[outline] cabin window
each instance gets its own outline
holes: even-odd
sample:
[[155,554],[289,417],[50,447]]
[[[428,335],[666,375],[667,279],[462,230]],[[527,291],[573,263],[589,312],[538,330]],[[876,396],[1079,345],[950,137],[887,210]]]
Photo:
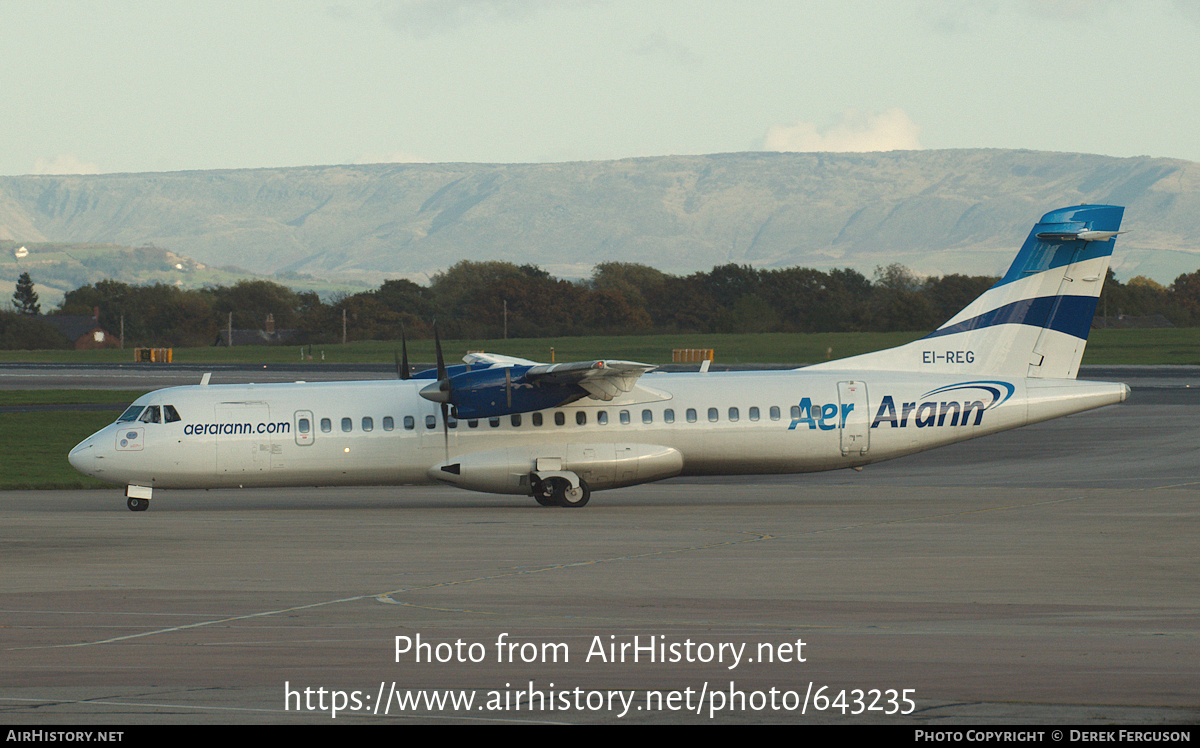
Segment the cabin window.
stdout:
[[577,425],[586,425],[587,421],[587,415],[585,411],[576,411],[576,421]]
[[362,430],[365,432],[369,432],[373,430],[373,419],[370,417],[362,417]]
[[341,418],[341,430],[344,432],[352,432],[352,419],[348,417]]
[[452,415],[448,415],[446,419],[446,428],[453,429],[457,428],[458,422],[457,418]]
[[302,435],[306,435],[310,432],[311,426],[310,422],[308,418],[299,418],[297,424],[298,430]]
[[777,406],[771,406],[770,411],[769,410],[771,420],[779,420],[781,415],[780,408]]
[[478,428],[479,423],[478,419],[469,419],[467,422],[469,428]]
[[688,408],[686,411],[686,418],[687,422],[691,423],[695,423],[697,420],[697,413],[696,409],[692,408]]
[[327,433],[331,432],[332,428],[331,421],[329,418],[322,418],[320,422],[320,427],[322,432]]
[[159,406],[147,406],[138,421],[146,423],[161,423],[161,414]]
[[608,421],[608,417],[607,412],[602,410],[597,412],[597,423],[600,425],[607,425]]
[[749,410],[749,419],[752,421],[758,421],[760,418],[760,412],[758,407],[751,407]]
[[674,423],[675,419],[675,415],[673,409],[665,409],[663,414],[664,422],[670,424]]
[[499,417],[489,418],[488,422],[490,427],[495,428],[499,427],[500,423]]
[[522,419],[521,414],[512,414],[510,418],[511,425],[514,427],[520,427],[522,423]]
[[728,417],[729,421],[734,422],[738,421],[740,417],[739,409],[736,407],[730,407],[728,410]]
[[415,427],[415,420],[413,416],[409,415],[404,417],[403,423],[405,430],[413,430]]
[[717,422],[719,418],[719,413],[718,409],[714,407],[710,407],[707,412],[707,417],[710,422]]
[[165,405],[163,408],[164,422],[167,423],[177,422],[182,420],[174,406],[170,405]]
[[135,421],[141,413],[144,407],[140,405],[132,405],[117,419],[117,422],[124,422]]
[[543,425],[543,414],[540,412],[536,412],[532,414],[532,422],[535,427],[539,427]]
[[642,422],[645,424],[649,424],[653,423],[653,415],[651,409],[644,409],[642,412]]
[[790,409],[790,416],[792,420],[796,420],[800,419],[800,409],[799,405],[792,405]]
[[565,414],[561,411],[557,411],[554,415],[554,421],[557,426],[563,426],[565,423]]
[[394,419],[390,416],[385,416],[382,423],[384,431],[394,431]]
[[432,429],[436,428],[436,417],[431,414],[426,416],[425,420],[425,424],[427,429]]
[[620,418],[620,422],[622,425],[626,425],[630,424],[630,414],[628,410],[622,410],[619,414]]

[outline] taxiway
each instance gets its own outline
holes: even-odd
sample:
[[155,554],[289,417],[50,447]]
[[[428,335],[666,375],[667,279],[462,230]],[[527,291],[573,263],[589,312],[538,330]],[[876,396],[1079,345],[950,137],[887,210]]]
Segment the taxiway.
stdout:
[[[1194,551],[1200,523],[1200,369],[1116,372],[1134,387],[1129,402],[855,471],[789,476],[681,479],[597,494],[584,511],[538,507],[533,501],[433,487],[161,492],[148,513],[128,513],[120,491],[0,493],[0,719],[11,724],[330,722],[335,691],[347,698],[335,721],[639,722],[1127,723],[1200,722],[1200,559]],[[594,645],[631,644],[691,646],[693,660],[617,662],[595,656]],[[394,692],[475,694],[471,707],[399,709]],[[584,694],[564,708],[529,708],[524,692]],[[420,634],[435,662],[396,653],[396,638]],[[889,715],[888,691],[911,689],[912,713]],[[626,711],[587,700],[592,692],[630,694]],[[439,654],[481,646],[481,661],[437,661]],[[811,695],[824,685],[827,702],[845,690],[851,700],[818,710]],[[714,658],[722,645],[745,646],[739,663]],[[855,691],[884,697],[856,715]],[[518,644],[506,660],[497,640]]]

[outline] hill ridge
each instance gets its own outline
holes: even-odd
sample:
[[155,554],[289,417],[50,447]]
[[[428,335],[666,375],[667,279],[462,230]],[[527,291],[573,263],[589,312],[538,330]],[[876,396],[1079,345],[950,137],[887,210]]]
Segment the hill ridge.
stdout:
[[151,245],[215,266],[236,265],[260,274],[305,273],[329,279],[377,282],[392,276],[422,280],[462,259],[501,260],[537,265],[561,277],[587,276],[596,261],[641,262],[675,274],[731,262],[759,266],[851,267],[870,276],[875,267],[898,261],[920,274],[999,274],[1035,220],[1050,209],[1083,202],[1123,204],[1126,228],[1113,259],[1118,276],[1146,275],[1165,283],[1200,266],[1200,251],[1189,233],[1200,202],[1200,164],[1176,159],[997,149],[952,149],[849,154],[752,152],[666,156],[538,164],[480,164],[472,163],[329,165],[89,175],[0,177],[0,240]]

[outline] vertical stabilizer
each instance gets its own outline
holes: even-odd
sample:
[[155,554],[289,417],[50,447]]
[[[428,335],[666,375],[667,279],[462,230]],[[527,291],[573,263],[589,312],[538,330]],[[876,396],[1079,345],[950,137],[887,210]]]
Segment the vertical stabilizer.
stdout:
[[1011,266],[999,282],[930,335],[900,347],[818,365],[810,368],[910,371],[926,373],[967,374],[984,373],[1014,377],[1047,378],[1072,378],[1076,376],[1125,208],[1116,206],[1082,205],[1048,212],[1033,228]]

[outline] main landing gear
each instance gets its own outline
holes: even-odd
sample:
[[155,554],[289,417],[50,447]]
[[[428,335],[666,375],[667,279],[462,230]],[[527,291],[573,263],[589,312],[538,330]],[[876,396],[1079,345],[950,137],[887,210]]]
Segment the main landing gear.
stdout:
[[573,485],[569,478],[559,475],[541,478],[532,473],[530,482],[533,496],[538,503],[543,506],[582,507],[587,504],[590,498],[590,489],[582,479],[576,478],[578,485]]

